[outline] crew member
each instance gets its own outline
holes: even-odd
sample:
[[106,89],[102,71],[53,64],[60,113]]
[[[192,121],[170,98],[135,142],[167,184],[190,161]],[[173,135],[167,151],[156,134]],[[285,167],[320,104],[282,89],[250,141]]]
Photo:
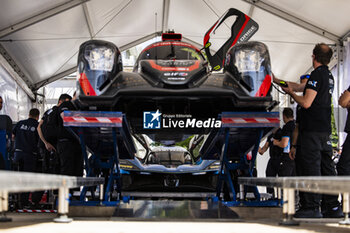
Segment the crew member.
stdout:
[[[0,169],[10,169],[10,164],[7,162],[9,161],[8,152],[11,148],[12,147],[11,142],[12,126],[12,122],[11,118],[7,115],[3,114],[5,115],[0,115],[0,130],[4,130],[6,135],[3,142],[0,144],[3,144],[4,148],[0,148]],[[3,99],[0,95],[0,111],[2,110],[3,106]]]
[[76,108],[72,101],[66,101],[59,106],[58,111],[59,112],[58,119],[59,124],[57,150],[60,160],[60,170],[61,174],[65,175],[78,176],[83,176],[83,159],[80,142],[74,135],[63,126],[63,122],[62,115],[63,111],[68,110],[75,110]]
[[[291,138],[295,125],[293,114],[293,110],[290,108],[285,108],[283,111],[283,120],[285,124],[282,129],[278,129],[274,134],[270,135],[263,148],[259,148],[259,152],[261,155],[266,152],[267,148],[270,147],[270,158],[266,170],[266,177],[275,177],[278,175],[279,177],[288,176],[292,176],[294,171],[294,162],[289,158],[289,154],[291,142]],[[266,192],[273,194],[273,189],[268,188]]]
[[[13,130],[13,136],[15,143],[15,147],[14,162],[18,164],[18,170],[28,172],[37,172],[38,150],[37,146],[39,138],[37,131],[38,121],[40,113],[38,109],[34,108],[29,111],[29,118],[25,120],[19,121],[16,125]],[[28,199],[30,193],[23,193],[21,196],[21,204],[24,206],[28,206],[30,203]],[[38,204],[42,197],[33,193],[32,200],[34,204]]]
[[294,161],[290,159],[289,154],[291,146],[291,139],[293,132],[295,128],[295,123],[294,119],[293,110],[290,108],[284,108],[283,113],[283,120],[285,124],[282,129],[281,131],[281,135],[280,139],[276,139],[276,137],[273,141],[273,145],[278,147],[282,149],[280,156],[280,167],[278,175],[281,176],[292,176],[294,171],[295,166],[294,165]]
[[[57,129],[58,125],[57,118],[58,108],[63,102],[72,100],[71,96],[67,94],[61,94],[58,100],[58,104],[45,112],[43,115],[42,119],[40,121],[37,129],[41,142],[44,143],[46,150],[50,152],[52,151],[56,151],[57,135]],[[45,139],[42,127],[45,121],[49,125],[46,131],[48,131]],[[51,114],[50,120],[52,119],[53,122],[48,122],[49,121],[48,119]]]
[[[300,162],[298,162],[298,153],[300,156],[300,137],[298,137],[299,129],[299,124],[301,116],[301,106],[298,104],[296,108],[296,121],[295,128],[293,132],[292,137],[291,149],[289,154],[291,159],[294,160],[295,160],[295,171],[298,176],[301,174],[301,167],[299,166]],[[307,81],[310,76],[311,75],[302,75],[300,78],[300,86],[301,84],[304,89]]]
[[[311,73],[310,77],[306,85],[302,96],[297,95],[290,86],[286,87],[282,87],[284,91],[290,95],[301,107],[301,117],[299,127],[300,147],[300,157],[301,175],[306,176],[317,176],[324,175],[329,176],[336,175],[332,158],[332,145],[330,139],[331,129],[331,97],[334,86],[334,79],[327,66],[329,63],[333,53],[331,48],[325,44],[321,43],[316,45],[313,50],[312,61],[314,69]],[[305,193],[300,197],[301,207],[295,214],[295,218],[318,218],[322,217],[320,210],[320,194]],[[323,201],[325,206],[324,217],[341,217],[342,213],[337,196],[324,195]]]
[[337,164],[337,169],[338,175],[350,175],[350,135],[349,137],[350,129],[350,116],[349,112],[350,106],[350,85],[349,88],[343,92],[338,101],[340,106],[347,109],[348,111],[345,129],[344,130],[347,134],[347,136],[344,143],[343,143],[341,156]]
[[[275,177],[278,175],[280,166],[280,161],[279,156],[281,152],[281,148],[278,147],[273,145],[273,142],[274,138],[281,138],[281,128],[275,128],[275,129],[271,135],[269,135],[263,147],[259,147],[258,151],[260,155],[263,155],[269,148],[269,152],[270,158],[267,165],[265,172],[266,177]],[[273,198],[274,196],[274,188],[267,187],[267,193],[271,194]]]
[[43,160],[43,172],[48,173],[60,174],[59,159],[56,152],[58,132],[58,108],[64,101],[69,101],[73,98],[67,94],[61,94],[58,100],[58,104],[44,113],[42,118],[39,123],[38,128],[38,133],[40,138],[39,143],[39,152]]

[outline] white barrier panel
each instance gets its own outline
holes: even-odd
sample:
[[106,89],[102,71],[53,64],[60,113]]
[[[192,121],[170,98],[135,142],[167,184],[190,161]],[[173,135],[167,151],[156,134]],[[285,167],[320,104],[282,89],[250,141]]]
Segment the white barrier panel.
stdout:
[[344,220],[338,223],[343,224],[350,225],[349,214],[349,203],[350,181],[350,176],[318,176],[316,177],[310,176],[306,177],[269,177],[265,178],[247,177],[238,177],[238,183],[241,184],[253,186],[259,186],[276,187],[284,189],[283,196],[284,200],[283,211],[285,218],[282,223],[286,225],[296,225],[292,218],[295,212],[295,205],[294,194],[295,190],[306,192],[318,193],[323,194],[343,194],[343,206]]
[[8,210],[8,192],[20,192],[37,191],[51,189],[59,189],[58,206],[58,211],[59,217],[54,220],[57,222],[69,222],[73,220],[67,218],[68,211],[69,205],[69,188],[73,188],[83,186],[89,186],[100,185],[104,183],[104,178],[86,177],[80,177],[57,175],[38,173],[21,172],[7,171],[0,171],[0,214],[2,214]]

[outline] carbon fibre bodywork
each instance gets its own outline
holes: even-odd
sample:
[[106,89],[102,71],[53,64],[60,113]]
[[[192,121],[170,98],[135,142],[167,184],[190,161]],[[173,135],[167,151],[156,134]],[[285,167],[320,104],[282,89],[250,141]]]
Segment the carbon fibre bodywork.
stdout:
[[[207,53],[203,55],[201,51],[191,44],[179,41],[178,37],[151,44],[142,51],[134,66],[134,72],[123,72],[121,66],[121,54],[116,46],[108,42],[92,40],[81,45],[78,58],[78,80],[77,84],[78,98],[76,102],[80,110],[103,111],[116,111],[124,113],[123,129],[117,136],[123,185],[123,190],[152,191],[207,190],[214,191],[219,168],[209,169],[212,164],[220,160],[225,139],[218,127],[164,127],[156,128],[145,128],[145,112],[161,113],[165,116],[187,116],[192,119],[219,121],[221,112],[269,112],[278,104],[271,96],[272,83],[270,61],[267,45],[259,42],[245,42],[258,30],[258,25],[251,19],[240,11],[230,9],[205,35],[204,46]],[[206,135],[197,157],[192,163],[168,167],[163,164],[149,164],[147,160],[136,158],[137,150],[134,138],[146,133],[155,143],[163,140],[184,141],[191,135]],[[266,135],[271,129],[243,128],[230,128],[227,152],[227,156],[233,163],[238,162],[251,151],[261,137]],[[226,44],[213,56],[208,52],[210,35],[227,17],[237,15],[237,20],[232,27],[232,35]],[[99,143],[102,137],[96,136],[91,140]],[[223,73],[214,72],[223,68]],[[151,153],[145,145],[147,155]],[[169,122],[176,117],[168,117]],[[112,147],[105,153],[110,154]],[[102,135],[99,128],[97,135]],[[104,151],[107,146],[100,146]],[[154,115],[152,121],[159,116]],[[105,144],[111,143],[109,138]]]

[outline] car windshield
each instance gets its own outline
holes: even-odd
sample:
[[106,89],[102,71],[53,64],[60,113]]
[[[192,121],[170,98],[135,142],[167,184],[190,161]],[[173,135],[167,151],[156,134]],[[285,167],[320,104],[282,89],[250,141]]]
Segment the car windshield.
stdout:
[[189,44],[181,42],[161,42],[152,45],[145,49],[141,54],[139,58],[139,60],[150,60],[148,59],[157,60],[199,60],[201,61],[205,59],[203,57],[199,50]]

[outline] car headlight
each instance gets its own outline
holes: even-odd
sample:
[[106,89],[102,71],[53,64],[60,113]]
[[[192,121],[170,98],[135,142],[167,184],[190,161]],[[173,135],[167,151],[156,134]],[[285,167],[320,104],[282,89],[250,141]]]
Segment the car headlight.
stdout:
[[122,60],[120,52],[117,46],[110,42],[99,40],[89,40],[80,45],[78,57],[77,84],[77,89],[79,92],[78,98],[80,99],[84,96],[99,96],[103,93],[106,92],[113,80],[117,75],[117,74],[123,70],[122,64]]
[[271,87],[271,69],[270,58],[267,46],[260,42],[256,42],[253,41],[249,42],[243,42],[232,47],[228,52],[226,56],[225,63],[225,70],[232,74],[235,79],[247,90],[250,96],[255,97],[265,97],[270,95]]
[[237,68],[240,73],[244,72],[248,72],[252,71],[254,72],[258,72],[260,68],[260,56],[258,51],[250,50],[240,50],[235,53],[235,64]]
[[115,49],[107,47],[97,47],[93,45],[91,45],[86,48],[84,56],[85,58],[88,62],[91,70],[101,70],[110,72],[113,68],[115,56],[116,56],[116,52]]

